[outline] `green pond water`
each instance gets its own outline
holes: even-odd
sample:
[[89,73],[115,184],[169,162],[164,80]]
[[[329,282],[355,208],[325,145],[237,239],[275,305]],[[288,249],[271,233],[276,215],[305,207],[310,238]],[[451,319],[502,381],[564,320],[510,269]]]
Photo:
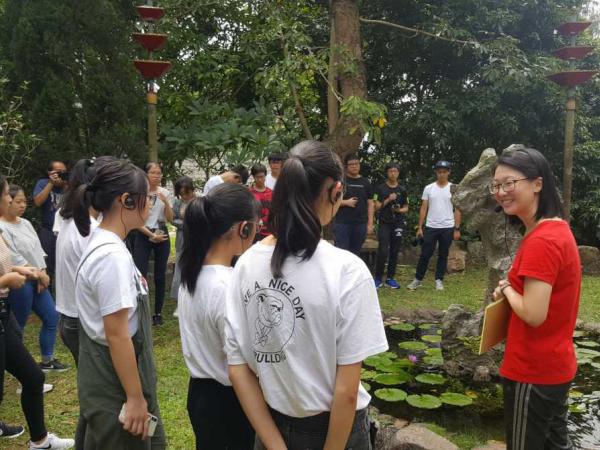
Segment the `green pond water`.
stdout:
[[[431,422],[451,431],[468,432],[474,428],[485,430],[487,435],[502,440],[504,435],[503,420],[502,393],[500,380],[488,383],[475,383],[471,381],[449,377],[443,370],[443,360],[440,347],[441,327],[439,323],[419,324],[404,323],[386,327],[390,351],[365,360],[362,378],[373,398],[372,402],[382,413],[412,421]],[[578,354],[579,368],[570,396],[569,431],[575,448],[600,448],[600,343],[598,337],[576,331],[574,340]]]

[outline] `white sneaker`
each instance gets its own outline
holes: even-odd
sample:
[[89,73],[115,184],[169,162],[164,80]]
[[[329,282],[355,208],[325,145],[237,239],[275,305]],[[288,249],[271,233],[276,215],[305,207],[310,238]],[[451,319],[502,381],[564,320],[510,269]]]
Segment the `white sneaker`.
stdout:
[[179,316],[178,310],[178,306],[177,306],[173,313],[173,317],[174,317],[178,318]]
[[[43,392],[44,394],[49,392],[53,390],[53,385],[51,384],[44,383],[43,388]],[[22,394],[22,386],[19,386],[16,391],[17,394],[20,395]]]
[[410,290],[415,290],[422,286],[422,282],[416,279],[415,278],[412,282],[407,285],[407,288]]
[[47,450],[53,450],[66,449],[73,448],[75,443],[73,439],[62,439],[51,433],[48,433],[45,440],[40,444],[34,444],[31,442],[29,442],[29,449],[32,450],[42,449]]
[[435,289],[438,290],[444,290],[443,280],[438,279],[436,280],[435,281]]

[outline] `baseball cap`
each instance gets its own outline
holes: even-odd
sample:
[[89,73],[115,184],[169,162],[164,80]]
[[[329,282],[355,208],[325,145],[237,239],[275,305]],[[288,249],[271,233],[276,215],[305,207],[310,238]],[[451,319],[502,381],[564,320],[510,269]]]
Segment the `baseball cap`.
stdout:
[[443,160],[439,160],[434,166],[434,170],[437,169],[446,169],[450,170],[451,168],[451,163],[447,161]]

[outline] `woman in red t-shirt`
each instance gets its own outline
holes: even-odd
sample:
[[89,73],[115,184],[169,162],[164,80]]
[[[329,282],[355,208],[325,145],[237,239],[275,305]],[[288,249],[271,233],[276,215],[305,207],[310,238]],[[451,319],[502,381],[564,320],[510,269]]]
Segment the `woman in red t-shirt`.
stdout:
[[577,245],[569,226],[563,219],[563,209],[549,164],[541,153],[534,149],[518,148],[501,154],[494,172],[490,190],[506,215],[518,217],[525,227],[525,235],[520,245],[506,280],[501,280],[494,293],[496,300],[505,297],[512,308],[505,353],[500,372],[504,379],[504,404],[507,448],[515,450],[573,449],[567,433],[567,403],[570,384],[575,375],[577,367],[572,338],[579,305],[581,278],[581,267]]
[[250,191],[261,205],[261,226],[255,237],[255,242],[261,240],[271,234],[268,228],[268,219],[272,198],[272,190],[266,186],[265,182],[267,173],[267,170],[265,166],[261,164],[256,164],[251,169],[251,173],[255,182],[250,189]]

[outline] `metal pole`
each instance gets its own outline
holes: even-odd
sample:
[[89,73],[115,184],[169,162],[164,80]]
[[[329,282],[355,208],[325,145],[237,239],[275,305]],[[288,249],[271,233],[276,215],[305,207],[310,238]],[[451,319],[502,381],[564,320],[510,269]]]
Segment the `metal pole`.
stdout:
[[148,138],[149,160],[154,162],[158,161],[158,141],[157,118],[157,94],[149,90],[147,94],[148,114]]
[[565,137],[564,154],[563,179],[563,198],[565,218],[569,223],[570,219],[572,188],[573,156],[574,130],[576,104],[574,96],[576,91],[572,88],[568,92],[568,97],[566,105]]

